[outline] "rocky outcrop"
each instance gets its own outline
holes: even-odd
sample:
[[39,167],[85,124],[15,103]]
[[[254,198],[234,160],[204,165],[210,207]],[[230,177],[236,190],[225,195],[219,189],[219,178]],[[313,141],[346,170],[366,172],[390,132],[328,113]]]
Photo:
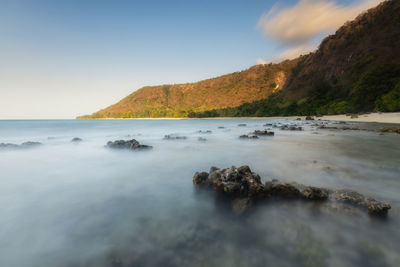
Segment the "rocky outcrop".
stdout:
[[354,191],[348,190],[333,190],[303,185],[295,183],[288,183],[280,182],[275,179],[263,184],[259,175],[251,171],[248,166],[244,166],[237,168],[233,166],[231,168],[221,169],[212,166],[209,172],[195,172],[193,180],[194,185],[198,188],[211,188],[219,195],[228,197],[232,205],[232,211],[238,215],[242,214],[250,209],[255,202],[272,198],[291,199],[298,199],[308,201],[324,202],[327,201],[344,203],[366,210],[371,214],[380,216],[386,215],[391,206],[387,203],[380,202],[372,198],[364,196]]
[[294,131],[301,131],[304,129],[300,126],[290,125],[284,125],[280,127],[280,130],[284,130],[287,131],[285,130]]
[[181,136],[173,134],[169,134],[171,135],[165,135],[163,139],[166,140],[184,140],[188,138],[185,136]]
[[253,133],[253,135],[260,136],[274,136],[274,132],[265,130],[255,130]]
[[258,136],[254,135],[242,135],[238,137],[240,138],[238,139],[258,139]]
[[78,137],[75,137],[70,141],[76,143],[83,141],[82,139]]
[[39,146],[43,144],[39,142],[35,142],[27,141],[29,142],[25,142],[19,145],[18,144],[6,143],[0,143],[0,149],[18,149],[29,148]]
[[133,139],[129,140],[122,140],[110,141],[107,143],[107,147],[115,149],[120,149],[139,150],[144,150],[151,149],[152,147],[152,146],[140,144],[137,140]]
[[210,134],[213,132],[210,130],[204,130],[206,131],[199,130],[198,133],[203,134]]

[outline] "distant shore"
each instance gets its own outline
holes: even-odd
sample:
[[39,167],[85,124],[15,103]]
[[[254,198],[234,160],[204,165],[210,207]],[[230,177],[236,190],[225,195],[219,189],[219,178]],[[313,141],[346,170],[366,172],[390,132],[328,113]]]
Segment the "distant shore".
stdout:
[[[340,115],[329,115],[318,117],[312,116],[316,119],[326,120],[333,121],[343,121],[366,122],[389,123],[400,124],[400,112],[395,112],[393,113],[371,113],[359,115],[357,118],[352,118],[349,116],[344,114]],[[100,120],[188,120],[211,119],[263,119],[293,119],[300,118],[304,120],[306,116],[288,116],[286,117],[223,117],[201,118],[167,118],[163,117],[161,118],[103,118]],[[82,120],[93,120],[91,119],[79,119]]]

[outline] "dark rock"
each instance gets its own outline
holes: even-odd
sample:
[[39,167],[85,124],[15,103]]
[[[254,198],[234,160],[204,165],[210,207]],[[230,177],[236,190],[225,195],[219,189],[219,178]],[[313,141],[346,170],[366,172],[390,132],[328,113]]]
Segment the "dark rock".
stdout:
[[310,116],[306,116],[305,120],[314,120],[314,118]]
[[184,140],[188,138],[186,136],[182,136],[176,135],[170,134],[172,135],[165,135],[163,139],[166,140]]
[[204,142],[208,140],[207,139],[202,137],[198,137],[198,141]]
[[299,127],[292,125],[284,125],[280,127],[280,130],[298,131],[302,131],[304,129],[300,126],[297,126]]
[[356,118],[358,118],[358,115],[356,114],[351,114],[350,117],[351,119]]
[[297,118],[296,120],[301,121],[301,118]]
[[262,184],[260,176],[252,171],[248,166],[244,166],[237,168],[233,166],[231,168],[221,169],[215,167],[211,167],[209,173],[205,172],[196,172],[193,178],[193,182],[197,188],[212,188],[218,195],[226,197],[231,200],[232,210],[235,214],[240,215],[246,212],[255,202],[272,198],[287,199],[296,199],[308,201],[327,201],[344,203],[367,210],[371,214],[380,216],[386,215],[391,207],[388,203],[380,202],[372,198],[364,196],[354,191],[348,190],[333,190],[303,185],[295,183],[282,183],[275,179],[264,184]]
[[77,137],[74,138],[70,141],[73,142],[79,142],[83,141],[81,138]]
[[269,126],[273,126],[273,124],[271,123],[267,123],[262,126],[268,127]]
[[226,127],[220,126],[219,125],[218,129],[224,129]]
[[384,133],[395,133],[400,134],[400,127],[390,127],[386,128],[381,128],[379,131],[379,132]]
[[247,124],[238,124],[239,127],[243,127],[247,126]]
[[151,149],[152,147],[153,146],[144,145],[140,144],[137,140],[133,139],[131,140],[122,140],[110,141],[107,143],[107,147],[115,149],[123,149],[138,150],[142,150]]
[[210,134],[213,132],[211,130],[207,130],[205,131],[199,130],[198,133],[203,134]]
[[345,189],[343,190],[338,190],[334,192],[333,193],[331,197],[337,201],[341,201],[342,202],[347,203],[367,209],[369,213],[376,215],[386,215],[391,208],[390,204],[380,202],[372,198],[368,197],[366,197],[355,191]]
[[253,133],[254,135],[259,136],[274,136],[274,132],[271,132],[270,130],[270,132],[266,130],[262,131],[263,130],[255,130]]
[[258,136],[254,135],[242,135],[238,137],[241,139],[258,139]]
[[43,144],[39,142],[35,142],[27,141],[29,142],[25,142],[19,145],[10,143],[0,143],[0,149],[16,149],[29,148],[39,146]]

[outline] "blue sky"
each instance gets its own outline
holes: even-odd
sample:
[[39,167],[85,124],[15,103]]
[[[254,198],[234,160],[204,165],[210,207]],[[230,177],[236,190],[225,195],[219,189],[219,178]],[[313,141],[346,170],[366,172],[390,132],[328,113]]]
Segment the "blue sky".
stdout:
[[[73,118],[78,115],[88,114],[112,104],[142,86],[196,81],[244,69],[263,61],[278,61],[285,51],[305,46],[315,48],[319,41],[329,30],[321,29],[304,43],[292,43],[278,35],[286,29],[274,28],[274,22],[285,20],[287,15],[281,10],[290,9],[297,4],[298,0],[276,1],[261,0],[181,1],[157,1],[47,0],[0,0],[0,119],[43,118]],[[318,2],[329,3],[327,11],[340,7],[378,0],[331,1],[327,0],[304,0],[306,9]],[[277,13],[276,20],[267,19],[266,25],[260,25],[260,18],[269,11]],[[268,30],[268,26],[279,30],[278,34]],[[306,19],[300,16],[299,20]]]

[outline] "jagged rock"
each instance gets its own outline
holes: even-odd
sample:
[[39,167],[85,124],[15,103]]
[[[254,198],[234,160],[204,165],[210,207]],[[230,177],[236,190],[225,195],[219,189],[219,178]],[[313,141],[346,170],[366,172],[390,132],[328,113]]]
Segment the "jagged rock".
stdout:
[[255,130],[253,133],[253,135],[260,136],[274,136],[274,132],[270,132],[266,130]]
[[39,142],[35,142],[29,141],[27,142],[25,142],[19,145],[10,143],[0,143],[0,149],[15,149],[26,148],[35,147],[43,144]]
[[83,141],[81,138],[77,137],[74,138],[70,141],[73,142],[79,142]]
[[238,124],[239,127],[243,127],[247,126],[247,124]]
[[163,139],[166,140],[184,140],[188,138],[186,136],[182,136],[176,135],[170,134],[172,135],[165,135]]
[[282,183],[275,179],[263,184],[259,175],[251,171],[248,165],[237,168],[233,166],[231,168],[221,169],[215,167],[211,167],[209,173],[205,172],[196,172],[193,178],[193,182],[197,188],[212,188],[219,195],[227,197],[231,203],[233,212],[239,215],[244,213],[255,202],[272,198],[295,199],[310,201],[325,201],[338,202],[348,204],[367,210],[370,214],[382,216],[387,214],[391,206],[387,203],[380,202],[372,198],[364,196],[352,190],[333,190],[303,185],[296,183]]
[[242,135],[238,137],[241,139],[258,139],[258,136],[254,135]]
[[115,149],[121,149],[140,150],[151,149],[152,147],[152,146],[140,144],[137,140],[133,139],[129,140],[122,140],[110,141],[107,143],[107,147]]
[[314,118],[310,116],[306,116],[305,120],[314,120]]
[[345,189],[343,190],[338,190],[334,192],[333,191],[332,198],[336,200],[365,208],[370,212],[370,213],[380,215],[387,214],[388,210],[392,207],[387,203],[383,203],[376,200],[372,198],[363,196],[363,195],[355,191]]

